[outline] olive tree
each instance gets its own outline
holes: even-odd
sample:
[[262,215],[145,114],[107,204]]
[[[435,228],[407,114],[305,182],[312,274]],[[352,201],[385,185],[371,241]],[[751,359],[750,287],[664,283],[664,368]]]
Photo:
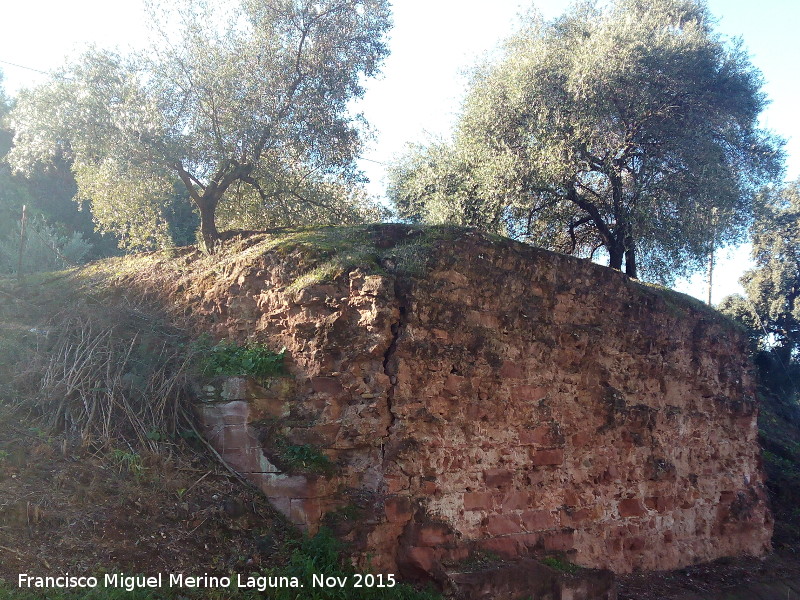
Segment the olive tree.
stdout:
[[[486,203],[490,217],[482,224],[551,248],[586,256],[604,250],[612,267],[637,277],[642,266],[652,278],[666,279],[694,265],[707,255],[710,245],[738,240],[747,229],[749,205],[753,192],[782,172],[781,142],[758,127],[758,117],[766,105],[761,76],[738,41],[728,42],[713,30],[713,20],[703,3],[695,0],[613,0],[608,3],[578,2],[564,15],[549,22],[532,14],[518,33],[505,43],[499,59],[476,70],[453,139],[451,152],[472,170],[473,195]],[[432,198],[440,205],[447,193],[441,185],[444,168],[397,171],[390,191],[401,212],[427,216]],[[421,153],[429,163],[435,157]]]
[[163,207],[178,183],[199,212],[202,243],[211,250],[219,238],[217,219],[230,228],[255,223],[262,226],[359,220],[370,205],[353,187],[361,180],[355,164],[363,139],[363,118],[351,113],[349,103],[364,94],[364,79],[376,75],[388,51],[384,37],[391,23],[387,0],[242,0],[220,3],[183,0],[150,7],[154,43],[148,51],[126,55],[93,48],[65,67],[45,85],[21,93],[11,117],[16,135],[10,161],[17,170],[28,171],[62,151],[71,158],[81,198],[90,198],[95,219],[102,229],[115,232],[130,247],[153,245],[166,235]]

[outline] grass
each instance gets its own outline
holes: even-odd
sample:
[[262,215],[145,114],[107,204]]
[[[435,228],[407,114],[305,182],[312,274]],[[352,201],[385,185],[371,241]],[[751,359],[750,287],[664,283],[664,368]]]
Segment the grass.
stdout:
[[277,353],[265,346],[252,342],[241,345],[233,341],[223,340],[216,344],[210,346],[205,339],[197,343],[197,351],[200,371],[203,376],[211,377],[222,376],[251,376],[261,378],[265,378],[284,374],[283,361],[285,354],[284,350]]
[[278,450],[281,460],[287,470],[293,473],[312,473],[326,475],[331,475],[335,470],[335,465],[320,449],[310,444],[296,445],[287,444],[279,446]]
[[541,559],[540,562],[545,565],[550,567],[558,571],[569,574],[577,574],[581,569],[579,566],[554,556],[549,556]]

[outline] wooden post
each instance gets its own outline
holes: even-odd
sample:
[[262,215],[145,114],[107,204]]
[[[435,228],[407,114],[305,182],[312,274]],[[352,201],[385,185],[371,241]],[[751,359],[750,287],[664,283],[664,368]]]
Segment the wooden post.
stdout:
[[18,263],[17,278],[19,283],[22,283],[23,279],[23,273],[22,269],[24,250],[26,235],[26,223],[27,219],[26,214],[26,205],[23,205],[22,209],[19,250],[18,259]]

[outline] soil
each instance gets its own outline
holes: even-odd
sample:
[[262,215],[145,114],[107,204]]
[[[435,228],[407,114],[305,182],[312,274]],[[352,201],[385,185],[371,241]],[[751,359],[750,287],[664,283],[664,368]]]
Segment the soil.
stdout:
[[112,571],[142,574],[178,572],[219,574],[234,571],[244,573],[279,563],[286,540],[298,535],[258,492],[249,489],[200,451],[176,446],[171,457],[141,455],[123,451],[107,452],[68,446],[63,438],[47,436],[3,405],[0,409],[0,576],[13,588],[19,574],[48,575],[63,573],[84,574]]

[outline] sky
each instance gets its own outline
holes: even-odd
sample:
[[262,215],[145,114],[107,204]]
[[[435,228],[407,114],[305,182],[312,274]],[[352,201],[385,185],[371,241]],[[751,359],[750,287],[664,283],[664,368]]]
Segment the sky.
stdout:
[[[360,164],[370,180],[370,192],[383,197],[385,165],[403,153],[407,143],[421,143],[447,136],[458,116],[468,70],[514,31],[518,14],[535,5],[548,19],[560,15],[568,5],[568,0],[539,0],[532,3],[515,0],[394,0],[394,24],[390,41],[391,56],[386,60],[381,78],[368,84],[367,93],[358,106],[372,126],[374,135]],[[0,66],[7,95],[13,96],[21,87],[29,87],[46,80],[46,76],[31,69],[47,72],[62,64],[66,55],[75,54],[88,45],[125,48],[143,46],[147,34],[142,0],[123,0],[111,3],[106,0],[31,0],[5,5],[0,22]],[[797,108],[800,86],[796,60],[800,55],[800,36],[795,35],[800,18],[800,2],[793,0],[708,0],[709,9],[719,19],[718,30],[728,37],[741,36],[755,66],[762,71],[765,81],[764,90],[772,102],[762,117],[762,124],[787,139],[787,181],[800,176],[800,119]],[[737,279],[748,265],[749,248],[720,251],[715,276],[713,302],[738,289]],[[690,282],[680,282],[678,289],[705,299],[708,292],[701,273]]]

